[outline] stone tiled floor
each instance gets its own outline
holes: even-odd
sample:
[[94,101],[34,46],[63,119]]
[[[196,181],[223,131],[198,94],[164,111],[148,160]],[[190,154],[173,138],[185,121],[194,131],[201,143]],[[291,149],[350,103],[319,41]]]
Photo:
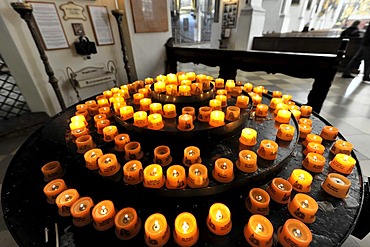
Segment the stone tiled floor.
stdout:
[[[368,142],[370,138],[370,86],[360,81],[361,75],[354,79],[342,79],[338,73],[320,114],[329,121],[334,126],[338,127],[347,140],[353,143],[364,175],[370,176],[370,146]],[[245,82],[249,81],[256,85],[263,85],[270,90],[279,90],[287,94],[292,94],[294,100],[304,103],[312,83],[312,79],[299,79],[280,74],[272,75],[268,75],[263,72],[256,72],[252,73],[239,71],[237,80]],[[0,138],[0,182],[2,181],[7,167],[13,156],[18,148],[37,127],[29,128]],[[12,247],[17,245],[7,230],[3,218],[0,218],[0,246]],[[197,73],[205,73],[216,77],[218,73],[218,68],[206,68],[203,66],[195,66],[191,64],[182,64],[179,69],[183,71],[194,71]],[[362,246],[370,246],[370,233],[366,237],[361,240],[351,235],[343,245],[344,247]]]

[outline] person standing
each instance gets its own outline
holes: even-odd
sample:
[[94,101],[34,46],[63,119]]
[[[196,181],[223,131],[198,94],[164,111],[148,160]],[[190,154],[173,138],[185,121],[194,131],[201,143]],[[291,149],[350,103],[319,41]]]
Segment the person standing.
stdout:
[[361,21],[357,20],[353,22],[351,26],[345,29],[340,35],[341,39],[342,38],[359,37],[360,35],[360,31],[358,27]]

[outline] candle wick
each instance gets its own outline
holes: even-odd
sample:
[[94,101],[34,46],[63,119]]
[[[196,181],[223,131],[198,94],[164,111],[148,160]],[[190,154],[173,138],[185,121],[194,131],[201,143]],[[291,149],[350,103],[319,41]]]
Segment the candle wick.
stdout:
[[297,177],[301,180],[305,180],[305,178],[304,174],[301,174]]
[[283,190],[284,192],[285,189],[283,184],[279,184],[277,187],[281,190]]
[[155,219],[154,225],[152,227],[153,230],[157,232],[158,231],[160,230],[160,226],[158,221],[156,220]]
[[264,231],[264,228],[259,222],[256,227],[256,232],[259,233]]
[[313,160],[316,161],[317,161],[317,156],[313,156]]
[[173,170],[173,177],[178,177],[179,176],[179,172],[177,170]]
[[224,162],[221,166],[222,169],[225,170],[228,168],[226,163]]
[[196,153],[192,150],[191,150],[188,152],[189,156],[194,156],[195,154]]
[[182,228],[184,232],[188,232],[187,231],[190,227],[188,223],[185,221],[184,221],[182,225]]
[[196,173],[194,174],[198,176],[201,175],[201,171],[199,169],[195,169],[194,173]]
[[81,211],[84,211],[86,209],[86,205],[82,203],[81,203],[79,207],[80,212]]
[[110,158],[106,158],[105,161],[106,164],[110,163],[112,160]]
[[155,176],[157,173],[157,168],[153,168],[152,172],[151,173],[152,176]]
[[107,214],[108,211],[106,207],[104,206],[102,206],[100,213],[103,215]]
[[223,216],[220,210],[218,210],[216,214],[216,220],[219,220],[223,218]]
[[54,184],[53,186],[52,184],[52,190],[54,191],[58,189],[59,187],[59,186]]
[[68,201],[70,201],[72,198],[72,196],[68,194],[65,195],[65,200]]
[[91,153],[91,158],[95,158],[96,157],[96,153],[94,152]]
[[262,201],[263,197],[260,195],[256,195],[255,198],[257,201]]
[[123,140],[125,140],[125,138],[126,137],[122,136],[120,138],[121,142]]
[[134,171],[138,168],[136,168],[136,164],[134,164],[130,167],[130,171]]
[[293,235],[296,237],[300,238],[302,235],[301,231],[298,229],[293,229]]
[[249,160],[251,159],[251,155],[249,154],[243,157],[246,159]]
[[124,223],[127,223],[131,220],[128,214],[125,214],[123,220]]
[[302,207],[304,208],[308,208],[309,207],[308,200],[304,200],[302,203]]

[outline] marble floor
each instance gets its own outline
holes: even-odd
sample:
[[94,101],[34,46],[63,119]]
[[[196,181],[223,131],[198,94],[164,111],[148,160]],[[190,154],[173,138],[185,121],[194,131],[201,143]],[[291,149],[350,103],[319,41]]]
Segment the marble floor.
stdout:
[[[340,131],[349,142],[353,143],[360,165],[365,176],[370,176],[370,146],[368,142],[370,138],[370,85],[360,81],[363,75],[359,74],[355,79],[343,79],[338,72],[320,114],[329,121],[333,126],[338,127]],[[261,72],[247,72],[239,71],[237,80],[245,82],[249,81],[254,85],[264,85],[269,91],[279,90],[287,94],[291,94],[294,100],[304,103],[313,80],[293,78],[285,75],[278,74],[272,75]],[[18,148],[38,127],[34,127],[17,131],[0,137],[0,187],[6,171],[7,167]],[[8,231],[2,216],[0,219],[0,246],[12,247],[17,245]],[[182,64],[178,69],[184,71],[193,71],[197,73],[205,73],[216,77],[218,73],[218,69],[201,66],[195,66],[191,64]],[[363,239],[359,239],[351,235],[342,246],[348,247],[359,246],[361,247],[370,246],[370,234],[367,234]],[[2,214],[1,207],[0,212]]]

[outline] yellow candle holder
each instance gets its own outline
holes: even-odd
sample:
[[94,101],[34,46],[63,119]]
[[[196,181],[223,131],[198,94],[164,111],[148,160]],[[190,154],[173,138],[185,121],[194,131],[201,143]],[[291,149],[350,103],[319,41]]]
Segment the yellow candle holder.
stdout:
[[248,243],[253,247],[271,247],[273,243],[273,235],[274,231],[273,226],[269,220],[265,217],[261,215],[255,214],[250,217],[247,224],[245,225],[244,230],[244,236]]
[[231,182],[234,178],[233,167],[233,162],[230,160],[226,158],[218,158],[215,162],[214,168],[212,174],[212,175],[214,178],[216,180],[222,183],[227,183]]
[[91,149],[84,154],[84,158],[86,163],[86,167],[90,170],[95,170],[99,169],[98,163],[98,159],[102,156],[103,156],[103,154],[102,150],[98,148],[93,148],[95,149]]
[[151,103],[149,107],[150,114],[158,113],[158,114],[162,115],[163,111],[162,110],[162,104],[160,103]]
[[134,118],[134,125],[138,127],[144,127],[148,125],[147,113],[144,111],[139,111],[135,112],[133,116]]
[[153,113],[155,114],[150,114],[147,119],[148,119],[148,123],[147,127],[148,129],[157,130],[162,129],[164,127],[164,123],[162,119],[162,115],[158,113]]
[[292,185],[286,180],[282,178],[278,177],[273,179],[269,185],[266,190],[272,200],[280,204],[285,204],[289,203],[291,194],[292,192]]
[[305,224],[298,220],[294,219],[288,219],[284,224],[283,226],[278,228],[277,234],[278,240],[280,244],[284,247],[298,246],[301,247],[308,247],[312,241],[312,235],[311,231]]
[[218,89],[216,92],[216,96],[219,95],[223,95],[227,96],[228,95],[227,90],[223,89]]
[[187,184],[192,188],[196,188],[207,187],[209,183],[207,167],[201,164],[194,164],[189,167],[189,172],[187,180]]
[[217,110],[213,110],[210,115],[210,117],[209,124],[213,127],[219,127],[225,125],[224,118],[225,120],[225,113],[223,111]]
[[184,149],[184,151],[183,164],[188,167],[193,164],[200,163],[202,162],[202,160],[200,156],[200,150],[198,147],[194,146],[189,146]]
[[292,186],[295,191],[300,192],[306,193],[311,191],[311,186],[313,178],[311,174],[304,170],[300,169],[294,169],[291,174],[288,180],[289,182]]
[[256,116],[261,117],[266,117],[268,112],[268,108],[270,108],[265,104],[258,104],[256,107],[255,114]]
[[166,176],[166,187],[169,189],[182,189],[186,187],[186,173],[184,167],[179,165],[172,165],[167,169]]
[[41,170],[44,176],[44,180],[45,182],[49,182],[55,179],[61,178],[64,174],[65,173],[59,161],[51,161],[42,166]]
[[149,98],[144,98],[140,100],[140,111],[149,111],[150,109],[150,105],[152,102],[153,101]]
[[239,153],[237,162],[236,163],[237,168],[243,172],[248,173],[252,173],[258,170],[257,162],[257,154],[254,152],[250,150],[241,150]]
[[91,135],[83,135],[85,136],[81,136],[76,139],[77,153],[83,154],[87,152],[89,150],[97,146],[96,145],[95,143],[94,143]]
[[249,83],[244,84],[243,86],[243,90],[249,93],[250,92],[252,92],[253,88],[253,84],[248,82]]
[[210,231],[215,234],[218,235],[223,236],[221,235],[226,235],[230,232],[232,228],[231,213],[228,207],[225,205],[221,203],[215,203],[210,207],[209,212],[207,219],[207,226]]
[[352,157],[348,155],[339,153],[337,154],[336,154],[333,160],[329,162],[330,167],[336,171],[342,174],[348,175],[351,174],[352,171],[356,164],[356,160]]
[[217,99],[211,99],[209,102],[209,107],[211,107],[212,111],[217,111],[215,110],[221,111],[222,109],[222,104],[221,100]]
[[209,122],[210,118],[210,117],[212,110],[211,108],[207,106],[204,106],[199,108],[199,113],[197,119],[202,122]]
[[318,205],[314,198],[313,198],[308,195],[300,193],[299,193],[294,196],[294,197],[288,204],[288,210],[293,217],[307,224],[313,223],[315,221],[316,217],[316,213],[318,210]]
[[309,171],[316,173],[321,173],[324,169],[325,164],[326,160],[324,156],[320,154],[314,153],[308,153],[305,158],[302,162],[302,166]]
[[112,125],[108,126],[103,129],[103,140],[106,142],[110,142],[114,141],[115,136],[119,135],[118,134],[118,128],[116,126]]
[[92,215],[94,224],[93,225],[96,230],[101,231],[105,231],[109,229],[114,226],[114,220],[116,215],[116,211],[113,202],[109,200],[104,200],[95,205],[92,211]]
[[178,215],[175,220],[175,230],[174,228],[173,234],[175,241],[179,246],[193,246],[197,241],[199,237],[199,230],[197,226],[196,218],[190,213],[186,212],[185,212]]
[[165,82],[161,81],[157,81],[159,82],[154,83],[154,92],[158,93],[162,93],[165,92],[166,89],[165,88],[166,85]]
[[167,85],[166,86],[166,95],[175,96],[178,94],[177,87],[177,85],[171,84]]
[[144,94],[140,93],[135,93],[133,96],[133,104],[138,105],[140,105],[140,100],[144,98]]
[[123,120],[127,120],[133,117],[134,113],[134,110],[132,106],[124,106],[120,108],[120,116]]
[[173,104],[165,104],[163,107],[163,117],[166,118],[175,118],[177,115],[176,110],[176,106]]
[[144,238],[146,244],[150,247],[162,246],[166,244],[168,242],[170,235],[170,228],[167,223],[166,218],[162,214],[156,213],[151,215],[146,219],[144,226],[145,233]]
[[114,219],[115,227],[115,233],[118,238],[122,240],[127,240],[131,239],[137,235],[141,227],[141,221],[140,216],[139,218],[135,209],[131,207],[121,209],[119,212],[118,211]]
[[323,184],[321,185],[323,190],[334,197],[343,199],[347,197],[348,195],[351,184],[351,181],[347,178],[340,174],[334,173],[329,173]]
[[67,189],[63,191],[57,196],[57,197],[55,201],[58,207],[58,211],[59,215],[64,217],[72,215],[70,209],[74,202],[76,202],[79,198],[79,193],[74,189]]
[[178,117],[178,123],[177,128],[182,131],[190,131],[194,129],[193,118],[194,117],[188,114],[183,114]]
[[342,140],[337,140],[333,145],[330,150],[331,153],[336,154],[340,153],[348,155],[352,155],[351,154],[353,147],[353,145],[349,142]]
[[237,120],[240,119],[240,108],[236,106],[228,106],[226,109],[225,119],[232,122]]
[[337,137],[339,133],[339,131],[336,127],[330,126],[324,126],[320,134],[321,137],[325,140],[330,141],[334,141]]
[[125,149],[123,148],[127,145],[126,144],[130,142],[130,138],[128,134],[117,134],[119,135],[115,136],[114,140],[115,144],[115,148],[114,149],[119,152],[123,152]]
[[224,88],[224,79],[220,78],[216,78],[215,81],[215,87],[216,89],[220,89]]
[[248,197],[246,197],[245,201],[245,205],[249,212],[253,214],[269,215],[269,209],[270,197],[268,193],[264,190],[259,188],[254,188],[249,191]]
[[109,153],[107,154],[105,154],[98,159],[99,173],[100,175],[105,177],[108,176],[112,176],[118,172],[120,170],[121,166],[118,162],[115,154]]
[[125,145],[125,158],[127,161],[132,160],[140,160],[143,156],[144,154],[142,150],[141,151],[141,146],[139,142],[133,141],[134,142],[130,142]]
[[89,197],[80,197],[71,207],[71,213],[73,217],[73,221],[72,221],[75,226],[80,227],[85,226],[89,224],[93,221],[91,214],[91,210],[94,206],[94,204],[93,200]]
[[255,146],[253,145],[257,144],[257,131],[251,128],[244,128],[241,133],[241,135],[239,139],[239,142],[246,146]]
[[172,157],[170,154],[170,149],[168,146],[162,145],[161,146],[157,146],[154,150],[154,156],[153,163],[158,164],[164,167],[169,165],[172,161]]
[[278,150],[278,144],[275,142],[271,140],[262,140],[260,144],[260,146],[257,151],[257,154],[262,158],[266,160],[274,160],[277,158]]
[[144,181],[143,183],[144,187],[153,188],[161,188],[165,183],[165,176],[163,175],[163,171],[161,166],[157,164],[153,164],[149,165],[145,168],[143,173],[144,175]]
[[237,99],[235,105],[236,106],[242,109],[244,109],[248,107],[249,101],[249,97],[244,95],[239,95],[241,96],[237,96]]
[[[191,86],[189,85],[180,85],[179,88],[179,96],[191,96]],[[185,81],[180,82],[183,84],[184,82]]]
[[276,109],[277,104],[282,103],[282,99],[280,98],[272,98],[270,101],[269,108],[274,109]]
[[305,124],[311,126],[312,126],[313,123],[311,119],[307,118],[300,118],[298,121],[299,124]]
[[280,123],[288,124],[290,120],[291,116],[291,112],[288,110],[281,109],[283,110],[279,110],[276,117],[275,116],[275,121],[276,121]]
[[60,193],[67,189],[67,187],[63,179],[55,179],[51,181],[46,185],[45,184],[43,191],[47,198],[47,202],[50,204],[55,204],[55,200]]
[[282,92],[280,91],[273,91],[272,95],[274,99],[275,98],[281,98],[282,96]]
[[276,135],[278,138],[284,141],[289,141],[293,140],[294,136],[295,129],[294,126],[287,124],[280,124],[278,131]]
[[103,129],[108,126],[110,125],[110,120],[108,119],[102,119],[96,122],[97,132],[99,134],[103,134]]

